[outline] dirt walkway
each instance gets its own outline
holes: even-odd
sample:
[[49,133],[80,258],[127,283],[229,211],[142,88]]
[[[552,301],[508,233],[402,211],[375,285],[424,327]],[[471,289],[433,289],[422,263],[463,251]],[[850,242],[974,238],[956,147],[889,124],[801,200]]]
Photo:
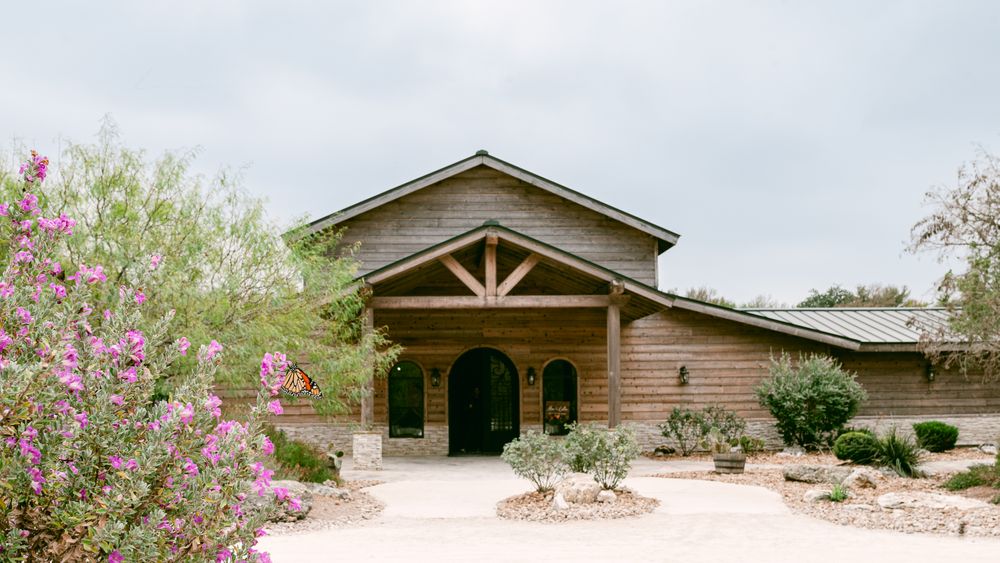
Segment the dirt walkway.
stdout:
[[[387,504],[383,518],[363,525],[264,538],[262,547],[271,552],[275,563],[342,560],[387,561],[698,561],[850,562],[856,560],[909,563],[928,561],[996,562],[1000,556],[1000,541],[903,534],[849,528],[791,514],[776,493],[760,488],[704,481],[648,478],[641,476],[679,469],[668,462],[638,460],[627,485],[644,495],[662,500],[655,513],[637,518],[599,522],[582,521],[552,524],[503,521],[492,515],[497,500],[527,490],[527,483],[513,477],[507,467],[496,458],[386,459],[386,470],[374,474],[387,483],[366,490]],[[348,478],[369,478],[372,474],[346,471]]]

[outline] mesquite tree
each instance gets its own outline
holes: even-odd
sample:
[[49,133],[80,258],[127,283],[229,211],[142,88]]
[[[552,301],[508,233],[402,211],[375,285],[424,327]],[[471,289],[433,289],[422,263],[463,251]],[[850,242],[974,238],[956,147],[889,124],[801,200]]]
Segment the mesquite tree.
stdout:
[[935,252],[941,260],[956,259],[964,265],[961,269],[948,271],[938,285],[939,301],[949,311],[949,322],[943,326],[919,326],[923,333],[922,346],[927,355],[946,366],[956,365],[966,372],[972,369],[981,370],[987,379],[1000,379],[1000,157],[982,151],[977,159],[959,169],[957,185],[951,188],[939,188],[926,193],[926,200],[933,212],[916,223],[911,232],[910,252]]

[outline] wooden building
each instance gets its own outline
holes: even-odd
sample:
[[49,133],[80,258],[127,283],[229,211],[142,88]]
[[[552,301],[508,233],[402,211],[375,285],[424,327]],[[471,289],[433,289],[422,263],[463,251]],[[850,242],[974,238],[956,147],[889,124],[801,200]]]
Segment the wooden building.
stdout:
[[[385,454],[427,454],[492,453],[530,427],[558,435],[569,421],[636,424],[646,448],[663,442],[657,427],[675,406],[725,405],[748,419],[752,431],[774,440],[770,416],[757,404],[751,389],[766,373],[774,354],[819,352],[834,355],[857,375],[870,395],[860,414],[868,424],[908,423],[933,417],[959,424],[965,442],[986,441],[1000,435],[1000,388],[931,367],[916,348],[918,334],[912,323],[942,323],[942,312],[931,309],[859,310],[733,310],[661,292],[657,257],[678,243],[679,235],[482,152],[314,222],[311,230],[345,229],[344,244],[360,243],[360,282],[370,287],[369,319],[405,349],[389,376],[374,381],[374,395],[351,418],[381,428]],[[289,407],[280,425],[295,436],[349,450],[350,420],[323,421],[302,403]]]

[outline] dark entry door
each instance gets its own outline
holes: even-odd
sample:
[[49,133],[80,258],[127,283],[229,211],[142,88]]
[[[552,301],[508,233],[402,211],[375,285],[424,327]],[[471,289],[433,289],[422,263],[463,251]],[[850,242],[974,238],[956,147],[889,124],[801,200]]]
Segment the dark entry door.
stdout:
[[504,445],[519,435],[518,382],[517,372],[513,364],[502,352],[489,348],[477,348],[462,355],[455,363],[449,373],[449,451],[451,455],[472,454],[500,454]]

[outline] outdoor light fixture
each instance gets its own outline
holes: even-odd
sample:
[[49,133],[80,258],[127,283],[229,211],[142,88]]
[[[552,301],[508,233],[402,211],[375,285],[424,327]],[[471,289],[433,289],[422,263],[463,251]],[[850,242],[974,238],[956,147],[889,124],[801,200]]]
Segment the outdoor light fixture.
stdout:
[[527,371],[527,379],[528,385],[532,386],[535,385],[536,377],[536,372],[533,367],[529,367]]
[[678,373],[679,373],[680,384],[687,384],[689,381],[689,373],[688,368],[683,364],[679,369]]
[[933,364],[927,363],[925,374],[928,381],[930,382],[934,381],[935,377],[935,372]]
[[430,376],[431,386],[436,388],[440,386],[441,380],[441,374],[439,368],[432,368]]

